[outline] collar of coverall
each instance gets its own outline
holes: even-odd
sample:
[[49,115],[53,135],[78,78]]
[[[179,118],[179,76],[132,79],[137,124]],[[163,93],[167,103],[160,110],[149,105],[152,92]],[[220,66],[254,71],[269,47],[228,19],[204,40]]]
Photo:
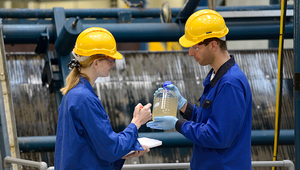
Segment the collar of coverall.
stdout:
[[[227,61],[220,67],[215,75],[215,76],[210,83],[211,86],[214,87],[221,77],[234,65],[235,65],[235,63],[234,56],[232,55],[230,55],[230,59]],[[212,68],[206,77],[208,77],[213,71],[213,70]]]

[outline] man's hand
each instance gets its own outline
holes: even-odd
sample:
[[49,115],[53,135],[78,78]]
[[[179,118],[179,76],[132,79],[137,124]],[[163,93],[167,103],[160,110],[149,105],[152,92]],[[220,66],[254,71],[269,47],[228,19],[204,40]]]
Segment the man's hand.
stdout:
[[[175,93],[178,99],[178,103],[177,108],[179,111],[187,102],[187,100],[183,97],[182,96],[178,89],[175,85],[171,84],[166,86],[167,88]],[[160,91],[164,89],[162,88],[160,88],[156,90],[154,94],[154,96]]]
[[152,121],[147,123],[146,126],[151,128],[154,129],[165,130],[169,130],[175,128],[175,125],[178,119],[176,117],[172,116],[161,116],[163,117],[157,116],[159,117],[154,117],[154,121]]
[[176,95],[178,98],[178,103],[177,107],[179,111],[185,104],[186,102],[187,104],[187,100],[183,97],[182,96],[178,89],[175,85],[171,84],[169,85],[166,86],[166,87],[173,91]]

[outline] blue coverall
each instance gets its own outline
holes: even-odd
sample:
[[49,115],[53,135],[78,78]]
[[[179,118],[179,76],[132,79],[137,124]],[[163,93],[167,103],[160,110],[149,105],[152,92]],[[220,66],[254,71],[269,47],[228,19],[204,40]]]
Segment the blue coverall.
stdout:
[[143,150],[143,149],[137,139],[138,137],[138,131],[135,124],[131,123],[120,133],[115,133],[112,128],[110,123],[110,119],[88,80],[82,76],[79,83],[65,95],[64,95],[58,111],[59,116],[58,121],[55,150],[55,170],[106,170],[121,169],[125,160],[120,159],[125,155],[132,150]]
[[190,164],[191,170],[251,170],[251,133],[252,111],[252,98],[250,86],[246,77],[235,62],[234,58],[232,55],[231,58],[219,68],[214,78],[210,80],[213,70],[210,71],[203,83],[205,88],[200,99],[200,107],[188,103],[185,113],[181,113],[184,119],[180,119],[177,121],[175,126],[177,131],[194,143],[193,152]]

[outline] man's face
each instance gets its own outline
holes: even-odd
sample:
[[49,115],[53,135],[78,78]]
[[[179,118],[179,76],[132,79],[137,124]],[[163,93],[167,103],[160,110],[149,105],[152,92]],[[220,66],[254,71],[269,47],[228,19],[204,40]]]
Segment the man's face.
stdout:
[[201,66],[205,66],[209,64],[211,64],[213,59],[209,49],[210,47],[210,43],[206,46],[205,44],[201,43],[195,45],[191,47],[190,47],[189,51],[189,55],[194,57],[195,61],[199,63]]

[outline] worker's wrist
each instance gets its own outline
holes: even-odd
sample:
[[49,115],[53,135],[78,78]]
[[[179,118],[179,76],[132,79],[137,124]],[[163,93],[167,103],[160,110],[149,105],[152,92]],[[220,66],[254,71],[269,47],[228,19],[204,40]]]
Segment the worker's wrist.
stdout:
[[180,110],[183,114],[186,110],[187,106],[187,101]]
[[180,96],[178,100],[178,110],[182,110],[181,109],[187,102],[187,100],[181,96]]
[[135,124],[137,128],[138,129],[139,129],[141,125],[138,121],[132,120],[131,123]]

